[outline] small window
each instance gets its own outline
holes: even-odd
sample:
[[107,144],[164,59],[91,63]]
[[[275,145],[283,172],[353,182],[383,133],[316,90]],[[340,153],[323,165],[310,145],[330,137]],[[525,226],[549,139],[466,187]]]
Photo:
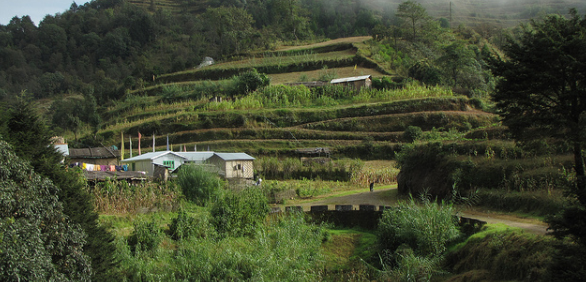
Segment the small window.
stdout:
[[234,168],[236,170],[241,170],[242,168],[241,164],[237,164]]
[[172,160],[168,160],[170,161],[163,161],[163,165],[169,167],[170,169],[174,169],[175,168],[174,161]]

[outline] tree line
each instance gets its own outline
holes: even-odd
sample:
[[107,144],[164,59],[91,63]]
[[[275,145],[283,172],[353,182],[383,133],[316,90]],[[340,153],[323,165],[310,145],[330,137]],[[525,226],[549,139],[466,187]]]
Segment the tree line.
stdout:
[[[80,6],[73,3],[70,9],[61,14],[47,15],[36,27],[29,16],[15,17],[6,25],[0,25],[0,98],[12,97],[25,88],[37,98],[51,97],[68,91],[93,95],[100,104],[124,95],[124,89],[131,89],[151,82],[154,76],[197,66],[205,56],[222,59],[255,49],[270,49],[278,41],[305,40],[317,37],[328,37],[333,38],[352,35],[367,35],[377,22],[373,12],[352,1],[300,1],[294,0],[244,1],[210,1],[210,6],[201,13],[173,12],[163,9],[150,9],[121,0],[95,0]],[[194,1],[184,1],[183,5],[195,5]]]

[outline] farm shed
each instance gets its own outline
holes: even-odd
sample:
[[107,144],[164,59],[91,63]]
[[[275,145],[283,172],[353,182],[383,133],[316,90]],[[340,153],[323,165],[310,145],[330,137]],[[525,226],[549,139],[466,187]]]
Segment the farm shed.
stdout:
[[334,79],[329,82],[332,84],[337,84],[345,86],[351,88],[355,89],[358,93],[363,87],[368,88],[370,88],[372,84],[372,76],[370,75],[366,75],[364,76],[350,77],[344,78]]
[[92,148],[81,148],[77,149],[73,148],[68,148],[69,154],[70,163],[84,163],[98,165],[117,165],[119,161],[120,155],[120,151],[105,147],[96,147]]
[[249,155],[245,153],[215,153],[209,160],[210,163],[214,165],[220,169],[220,175],[227,179],[240,178],[251,179],[254,177],[253,168],[254,170],[253,164],[254,158]]

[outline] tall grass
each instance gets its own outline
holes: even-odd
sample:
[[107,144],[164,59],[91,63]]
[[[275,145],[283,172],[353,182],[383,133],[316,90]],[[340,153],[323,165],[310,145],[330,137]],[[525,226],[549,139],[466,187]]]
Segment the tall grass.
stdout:
[[353,166],[354,161],[346,159],[332,161],[328,158],[323,158],[309,159],[304,162],[297,158],[284,158],[280,159],[275,157],[263,157],[255,160],[255,170],[264,177],[270,179],[313,179],[326,180],[349,181],[357,174],[359,167]]
[[447,249],[448,244],[460,238],[460,234],[452,205],[442,204],[425,199],[423,205],[418,205],[412,198],[410,202],[400,203],[397,207],[385,210],[379,222],[378,233],[378,239],[381,250],[381,259],[383,266],[383,271],[381,276],[387,279],[402,281],[431,281],[433,276],[441,273],[440,262]]
[[114,214],[133,213],[145,211],[172,210],[177,207],[181,197],[181,193],[177,187],[172,182],[164,183],[152,183],[142,182],[138,184],[131,184],[125,181],[107,180],[107,181],[98,183],[93,187],[89,188],[90,193],[94,195],[96,211],[105,214]]
[[[122,276],[119,281],[240,281],[244,280],[261,281],[320,281],[323,259],[320,248],[326,232],[322,227],[307,224],[302,215],[294,215],[281,217],[257,228],[252,237],[225,237],[221,238],[210,236],[189,236],[174,242],[164,233],[160,233],[162,237],[157,239],[158,245],[146,252],[141,247],[134,252],[124,236],[117,237],[116,242]],[[160,232],[153,226],[155,233]],[[201,221],[203,227],[208,225]]]
[[395,208],[385,210],[379,222],[378,237],[382,249],[387,249],[393,252],[400,250],[399,247],[404,244],[416,254],[422,256],[441,256],[447,249],[447,244],[459,238],[460,234],[452,205],[426,200],[420,207],[412,198],[409,202],[402,202]]
[[[322,88],[310,89],[302,85],[297,86],[275,85],[262,88],[236,101],[225,102],[232,106],[224,106],[225,108],[246,110],[264,108],[310,107],[315,107],[334,104],[343,105],[347,105],[359,103],[383,102],[427,98],[439,98],[454,97],[454,94],[449,89],[437,86],[420,86],[412,84],[403,89],[365,89],[357,93],[352,89],[337,85],[329,85]],[[209,107],[205,110],[213,110],[213,107]]]

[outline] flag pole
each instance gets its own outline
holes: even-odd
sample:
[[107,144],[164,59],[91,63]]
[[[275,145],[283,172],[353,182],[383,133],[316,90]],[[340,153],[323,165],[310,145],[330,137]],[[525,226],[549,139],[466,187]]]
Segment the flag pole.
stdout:
[[141,135],[139,131],[138,134],[138,155],[141,155]]
[[129,144],[130,142],[129,146],[130,148],[129,147],[130,154],[130,158],[131,158],[133,157],[132,152],[132,143],[131,136],[129,136]]
[[123,133],[121,130],[121,160],[124,160],[124,140]]

